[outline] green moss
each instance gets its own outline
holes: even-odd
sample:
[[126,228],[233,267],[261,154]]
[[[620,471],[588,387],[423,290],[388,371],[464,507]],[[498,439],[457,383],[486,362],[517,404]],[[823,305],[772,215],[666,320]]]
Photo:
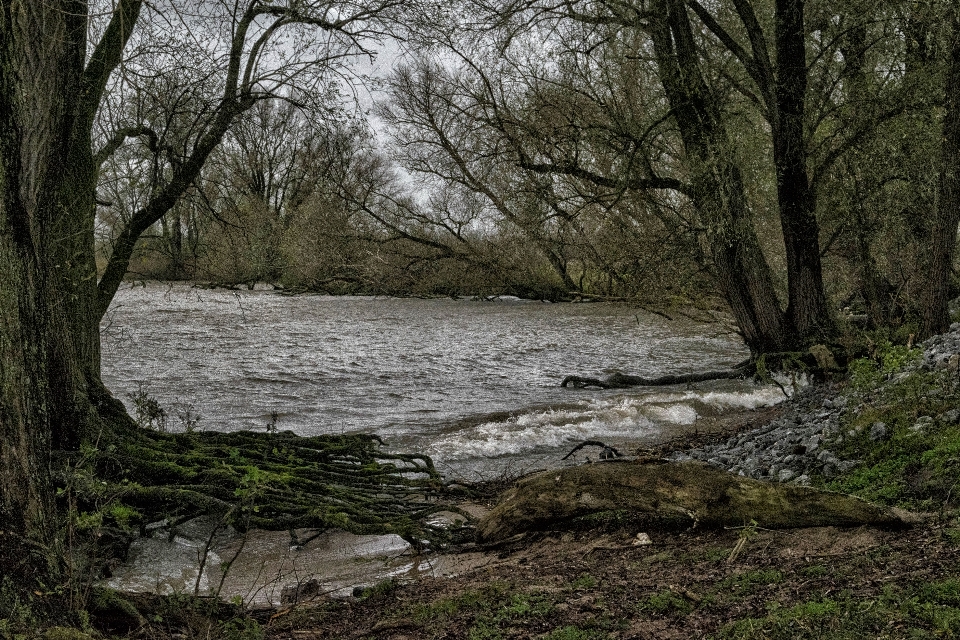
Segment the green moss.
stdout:
[[427,456],[383,452],[376,437],[357,435],[300,437],[291,433],[201,432],[171,434],[140,430],[102,450],[87,447],[80,465],[74,465],[67,480],[72,491],[80,496],[85,528],[106,524],[101,513],[122,529],[165,518],[175,520],[203,514],[225,515],[229,523],[239,529],[339,528],[358,534],[395,533],[412,540],[428,539],[441,544],[448,534],[442,529],[425,525],[429,514],[454,507],[439,499],[446,493],[445,484]]

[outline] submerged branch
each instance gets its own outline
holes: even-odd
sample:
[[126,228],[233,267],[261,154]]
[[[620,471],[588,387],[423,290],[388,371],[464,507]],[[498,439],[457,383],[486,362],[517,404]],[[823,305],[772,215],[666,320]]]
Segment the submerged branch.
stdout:
[[559,386],[563,387],[585,388],[590,387],[605,389],[618,389],[639,386],[663,386],[679,384],[685,384],[715,380],[740,378],[747,374],[746,369],[734,369],[730,370],[706,372],[677,375],[667,375],[655,378],[647,378],[616,373],[603,380],[595,378],[576,376],[566,376]]

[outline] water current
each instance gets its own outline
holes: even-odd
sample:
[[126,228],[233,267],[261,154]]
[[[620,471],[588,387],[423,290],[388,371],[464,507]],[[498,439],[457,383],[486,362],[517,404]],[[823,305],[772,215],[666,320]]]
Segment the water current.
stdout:
[[142,388],[169,410],[169,429],[183,428],[177,417],[188,409],[200,416],[199,428],[219,430],[265,429],[275,413],[278,428],[305,434],[363,432],[380,434],[392,451],[428,453],[448,476],[475,479],[556,464],[566,451],[587,438],[622,447],[656,438],[666,426],[693,423],[700,416],[735,407],[753,407],[777,402],[783,397],[779,389],[741,381],[714,382],[682,387],[609,391],[559,388],[560,381],[568,374],[602,377],[617,371],[646,376],[726,368],[748,356],[739,340],[721,325],[666,319],[621,303],[555,304],[506,298],[492,300],[404,299],[381,297],[290,296],[271,291],[205,290],[182,284],[151,283],[120,289],[102,324],[103,375],[108,387],[132,409],[130,395]]

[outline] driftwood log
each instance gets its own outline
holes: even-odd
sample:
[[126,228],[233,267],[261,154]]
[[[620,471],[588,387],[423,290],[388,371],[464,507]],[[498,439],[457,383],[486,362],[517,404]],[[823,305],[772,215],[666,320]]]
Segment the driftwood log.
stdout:
[[854,497],[793,485],[768,483],[730,474],[720,469],[696,462],[681,463],[649,460],[628,463],[610,462],[549,471],[525,478],[504,494],[499,504],[479,522],[478,537],[483,542],[498,542],[527,531],[568,528],[577,518],[605,512],[619,512],[637,523],[664,528],[741,526],[755,522],[763,528],[791,528],[815,526],[849,526],[870,525],[901,527],[909,525],[909,513],[874,505]]
[[647,378],[616,373],[603,380],[595,378],[575,376],[566,376],[561,383],[561,387],[614,389],[627,388],[638,386],[663,386],[679,384],[685,384],[724,379],[737,379],[743,377],[747,373],[745,369],[734,369],[730,370],[706,372],[677,375],[667,375],[655,378]]

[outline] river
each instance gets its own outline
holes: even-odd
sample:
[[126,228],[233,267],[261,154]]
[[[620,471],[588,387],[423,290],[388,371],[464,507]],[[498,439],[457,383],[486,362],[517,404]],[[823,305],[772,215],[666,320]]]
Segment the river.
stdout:
[[548,303],[500,297],[492,301],[308,295],[290,296],[273,291],[206,290],[183,284],[150,283],[121,288],[102,323],[103,377],[108,387],[132,409],[131,394],[142,388],[168,410],[170,430],[184,428],[177,416],[188,409],[200,418],[198,428],[219,430],[262,429],[276,417],[276,427],[305,435],[362,432],[379,434],[391,450],[429,454],[448,477],[474,480],[556,464],[575,444],[593,438],[623,449],[656,438],[667,426],[694,423],[699,416],[737,407],[749,408],[776,402],[783,397],[779,389],[746,381],[726,381],[660,389],[612,390],[562,389],[558,384],[568,374],[602,377],[616,371],[646,376],[726,368],[749,355],[738,338],[719,324],[700,323],[681,318],[672,321],[621,303]]

